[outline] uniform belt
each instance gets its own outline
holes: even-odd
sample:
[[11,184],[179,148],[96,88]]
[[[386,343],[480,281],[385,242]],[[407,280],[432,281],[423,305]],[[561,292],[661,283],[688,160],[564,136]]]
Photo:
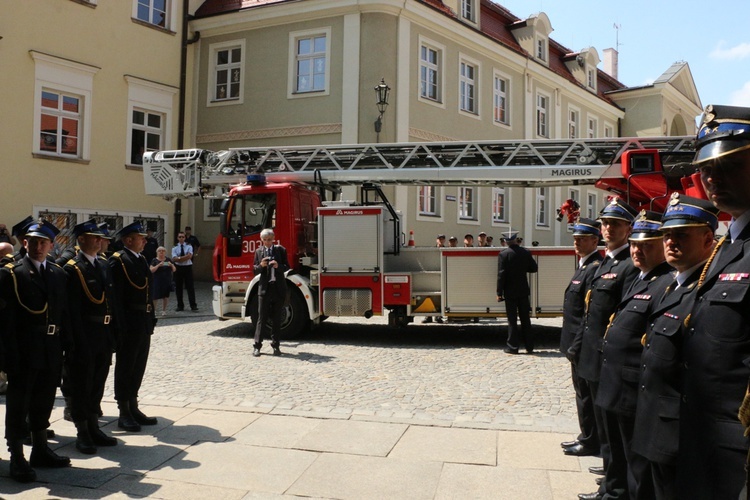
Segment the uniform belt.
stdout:
[[89,316],[88,319],[89,321],[94,323],[107,325],[110,324],[111,320],[111,315],[105,315],[103,316]]
[[133,310],[149,312],[151,312],[152,308],[151,304],[128,304],[125,309]]
[[55,335],[59,330],[59,325],[50,324],[48,325],[36,325],[31,327],[30,330],[36,333],[41,333],[49,335]]

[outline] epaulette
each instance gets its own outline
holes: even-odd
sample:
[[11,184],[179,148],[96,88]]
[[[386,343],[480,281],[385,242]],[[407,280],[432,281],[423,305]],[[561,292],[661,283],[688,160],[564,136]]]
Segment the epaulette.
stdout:
[[71,266],[76,264],[76,263],[75,259],[71,259],[67,261],[66,265],[71,265]]
[[119,251],[117,251],[112,254],[112,257],[115,257],[119,259],[121,255]]
[[13,268],[17,266],[19,264],[16,262],[11,261],[11,262],[6,263],[4,267],[7,268]]
[[597,266],[601,264],[601,261],[597,260],[591,263],[592,266]]

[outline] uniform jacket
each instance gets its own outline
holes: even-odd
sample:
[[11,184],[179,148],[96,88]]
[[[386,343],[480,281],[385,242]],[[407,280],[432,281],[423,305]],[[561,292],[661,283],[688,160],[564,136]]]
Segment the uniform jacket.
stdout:
[[664,262],[652,270],[642,279],[636,278],[616,309],[615,316],[604,337],[602,351],[602,363],[596,404],[609,411],[624,415],[635,416],[639,378],[641,370],[642,339],[646,332],[651,311],[662,297],[666,288],[673,280],[671,265]]
[[[625,248],[612,258],[603,260],[596,271],[592,280],[586,314],[584,320],[584,327],[581,332],[581,351],[578,363],[579,376],[588,381],[598,381],[600,376],[602,340],[611,317],[625,292],[639,273],[632,263],[629,248]],[[578,339],[573,341],[578,344]]]
[[[577,333],[582,330],[585,311],[585,298],[586,292],[594,275],[595,270],[599,265],[603,258],[600,253],[596,251],[586,259],[586,261],[575,271],[573,276],[565,291],[563,310],[563,322],[561,331],[560,350],[564,355],[572,345]],[[580,344],[577,349],[580,350]]]
[[138,256],[126,249],[113,253],[108,262],[114,287],[115,329],[121,341],[123,335],[140,334],[152,334],[155,323],[155,315],[152,305],[150,294],[150,280],[151,274],[148,263],[142,255]]
[[60,370],[63,350],[71,347],[68,332],[67,300],[65,296],[67,275],[59,266],[50,262],[45,263],[46,269],[46,278],[42,278],[29,258],[25,256],[16,262],[7,264],[0,271],[0,329],[3,339],[3,345],[6,352],[5,371],[11,373],[25,367],[39,369]]
[[498,264],[497,295],[505,298],[514,299],[524,297],[528,297],[530,292],[528,281],[527,273],[535,273],[538,269],[537,263],[528,250],[519,245],[511,245],[500,252],[498,256]]
[[103,257],[96,256],[97,267],[91,264],[88,259],[81,251],[76,256],[67,262],[64,269],[68,275],[68,304],[71,327],[71,332],[75,345],[75,352],[79,355],[84,357],[103,352],[111,352],[115,346],[114,323],[114,286],[109,266]]
[[280,291],[282,290],[286,291],[286,284],[285,273],[289,268],[286,250],[282,245],[271,245],[273,246],[269,249],[264,246],[256,250],[254,264],[254,274],[260,276],[258,294],[264,296],[267,290],[272,268],[268,266],[264,267],[260,265],[263,258],[269,256],[278,263],[278,268],[274,268],[274,275]]
[[661,301],[655,306],[651,315],[641,359],[641,369],[635,421],[635,428],[632,446],[633,450],[651,461],[666,464],[673,464],[678,452],[680,399],[682,387],[682,326],[693,305],[695,286],[702,268],[698,268],[679,288],[675,289],[676,281],[672,280]]

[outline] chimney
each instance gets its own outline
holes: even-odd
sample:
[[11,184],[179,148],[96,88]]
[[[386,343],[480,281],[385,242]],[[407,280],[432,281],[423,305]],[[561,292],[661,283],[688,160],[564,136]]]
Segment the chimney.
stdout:
[[603,71],[609,75],[613,78],[617,80],[618,78],[618,51],[613,48],[608,48],[603,50],[603,54],[604,58],[603,62],[604,64]]

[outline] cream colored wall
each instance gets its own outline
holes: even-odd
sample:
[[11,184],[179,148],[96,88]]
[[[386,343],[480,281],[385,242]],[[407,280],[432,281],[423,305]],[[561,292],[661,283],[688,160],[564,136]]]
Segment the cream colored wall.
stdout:
[[[125,169],[126,155],[128,90],[125,74],[175,87],[179,84],[179,34],[169,34],[132,22],[132,1],[101,1],[93,8],[72,1],[36,0],[32,8],[27,0],[6,0],[0,22],[0,54],[2,58],[3,77],[0,81],[0,92],[4,97],[0,102],[0,138],[4,155],[3,195],[0,199],[0,221],[11,226],[39,207],[71,208],[155,214],[171,219],[172,205],[162,200],[144,195],[142,171]],[[93,77],[93,99],[85,105],[92,107],[89,164],[32,158],[33,142],[38,139],[33,132],[34,108],[35,64],[28,51],[34,51],[100,68]],[[175,148],[177,136],[177,98],[175,94],[170,144]]]

